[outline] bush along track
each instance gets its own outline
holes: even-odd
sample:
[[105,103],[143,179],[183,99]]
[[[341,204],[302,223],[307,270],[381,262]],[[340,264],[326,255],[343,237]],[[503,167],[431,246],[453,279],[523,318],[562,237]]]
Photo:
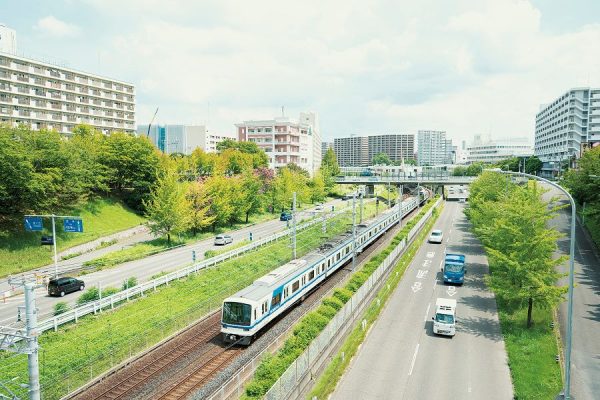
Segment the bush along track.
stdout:
[[[46,332],[40,336],[40,373],[43,399],[57,399],[86,383],[105,371],[183,328],[219,307],[223,299],[249,284],[254,280],[291,259],[290,239],[285,238],[244,255],[165,286],[117,309],[81,318],[77,324],[66,324],[56,332]],[[0,354],[0,382],[6,382],[18,376],[17,383],[25,383],[27,379],[27,356],[4,353]],[[298,255],[302,256],[318,246],[324,239],[318,224],[298,233]],[[351,214],[345,213],[328,222],[327,237],[332,237],[346,231],[352,219]],[[10,386],[17,396],[27,397],[26,389],[14,387]],[[373,216],[375,204],[365,208],[365,216]]]
[[[324,329],[342,307],[363,284],[400,242],[406,238],[409,232],[415,225],[435,203],[435,199],[421,209],[419,213],[409,221],[393,239],[387,247],[369,260],[359,271],[355,272],[345,286],[334,290],[333,295],[323,300],[320,306],[302,318],[282,347],[275,355],[268,355],[264,357],[257,369],[251,381],[247,384],[245,393],[242,398],[246,400],[262,398],[272,386],[294,361],[307,349],[310,344]],[[438,211],[434,208],[431,220],[404,253],[394,271],[399,271],[406,267],[418,249],[418,244],[422,239],[437,217]],[[367,317],[375,319],[375,316],[372,305],[367,312]],[[386,300],[390,292],[378,295],[381,300]],[[395,278],[399,281],[401,274]],[[381,309],[377,308],[377,315]]]

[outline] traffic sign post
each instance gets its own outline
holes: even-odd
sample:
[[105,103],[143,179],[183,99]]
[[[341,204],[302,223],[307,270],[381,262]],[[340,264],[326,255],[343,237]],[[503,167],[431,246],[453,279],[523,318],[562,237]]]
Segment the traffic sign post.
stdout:
[[56,228],[55,223],[56,218],[60,218],[63,219],[63,228],[65,232],[72,232],[83,233],[83,222],[81,218],[76,216],[59,216],[52,214],[50,215],[25,215],[24,220],[25,229],[29,231],[43,231],[43,224],[42,219],[45,217],[51,218],[52,224],[52,241],[54,256],[54,278],[58,277],[58,265]]

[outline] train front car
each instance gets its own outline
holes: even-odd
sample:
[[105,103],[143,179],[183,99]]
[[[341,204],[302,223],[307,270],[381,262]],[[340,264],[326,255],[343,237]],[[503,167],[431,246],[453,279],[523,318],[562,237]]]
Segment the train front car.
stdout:
[[255,333],[253,327],[253,321],[252,316],[255,305],[248,301],[248,299],[231,297],[224,300],[222,310],[221,329],[223,342],[227,344],[234,344],[249,345]]

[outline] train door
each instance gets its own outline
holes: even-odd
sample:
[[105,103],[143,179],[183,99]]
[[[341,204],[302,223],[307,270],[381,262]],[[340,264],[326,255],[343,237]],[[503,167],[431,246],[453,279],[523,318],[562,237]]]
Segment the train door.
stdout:
[[271,312],[277,309],[281,304],[282,296],[283,286],[279,287],[280,288],[275,289],[272,295],[271,305],[270,310]]

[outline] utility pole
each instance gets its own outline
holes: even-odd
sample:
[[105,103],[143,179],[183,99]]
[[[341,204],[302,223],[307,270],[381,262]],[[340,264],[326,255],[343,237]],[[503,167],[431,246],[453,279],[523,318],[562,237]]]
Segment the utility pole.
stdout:
[[13,281],[9,280],[10,285],[17,284],[24,286],[25,297],[26,319],[26,326],[25,330],[8,327],[0,327],[0,350],[5,350],[28,355],[28,373],[29,377],[28,392],[30,400],[40,400],[41,396],[40,392],[39,373],[39,369],[37,319],[37,311],[35,301],[35,295],[34,291],[36,287],[35,282],[28,282],[24,280],[18,281]]
[[321,213],[322,219],[322,232],[324,235],[327,231],[327,223],[326,218],[327,218],[325,209],[323,209]]
[[293,254],[293,259],[296,259],[297,255],[297,251],[296,230],[296,192],[293,192],[293,208],[292,212],[293,232],[292,240]]
[[353,247],[352,268],[353,271],[355,269],[356,259],[356,193],[353,194],[352,213],[352,229]]
[[399,212],[399,226],[402,227],[402,219],[403,215],[402,214],[403,190],[403,186],[404,185],[400,184],[399,189],[399,199],[398,203],[399,209],[398,214]]
[[54,278],[58,278],[58,268],[57,245],[57,241],[55,223],[55,216],[53,213],[51,217],[52,223],[53,242],[54,256],[54,269],[55,271]]
[[359,220],[359,224],[362,224],[363,220],[363,199],[364,195],[363,195],[361,196],[360,197],[360,209]]

